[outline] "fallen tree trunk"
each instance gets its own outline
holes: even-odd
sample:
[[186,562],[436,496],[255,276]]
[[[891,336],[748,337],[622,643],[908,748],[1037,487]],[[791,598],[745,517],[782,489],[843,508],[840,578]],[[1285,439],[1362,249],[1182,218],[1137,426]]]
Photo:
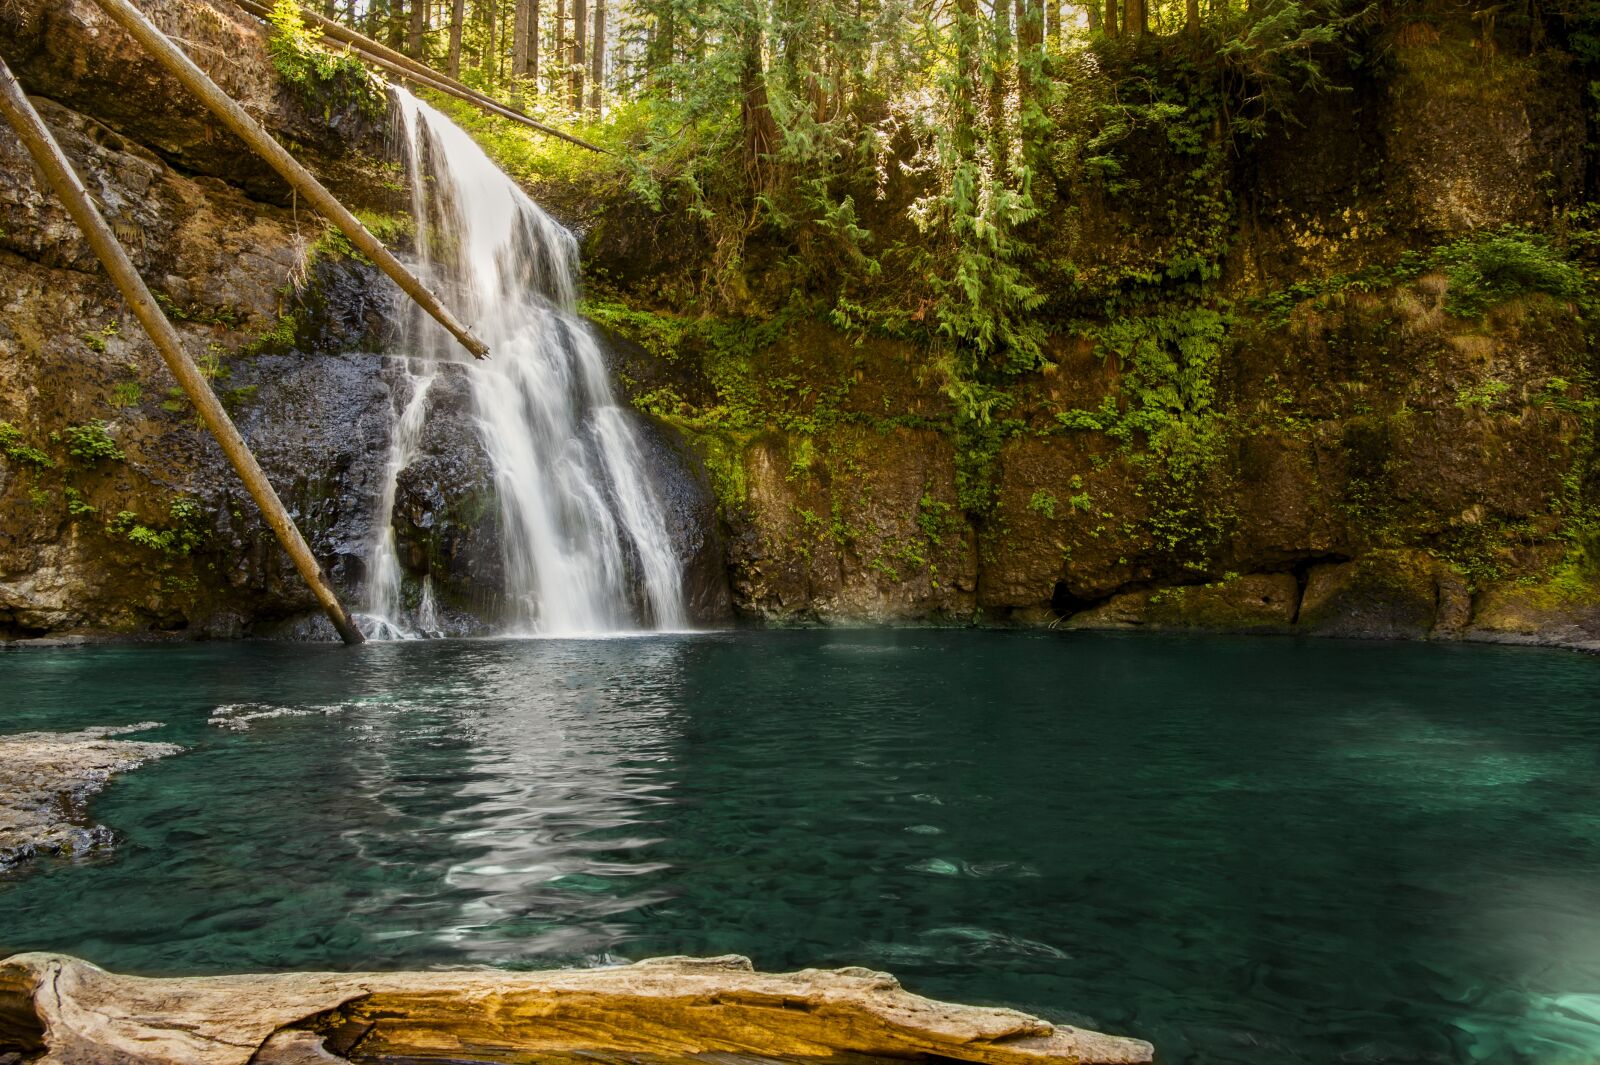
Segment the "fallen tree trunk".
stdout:
[[341,230],[360,253],[364,254],[476,357],[483,358],[489,350],[377,238],[251,116],[208,77],[182,50],[154,25],[128,0],[95,0],[102,9],[152,54],[183,86],[195,95],[256,153],[266,160],[311,206]]
[[0,57],[0,115],[13,128],[68,211],[224,453],[315,597],[347,645],[365,641],[249,448],[182,343],[55,140],[4,61]]
[[79,960],[51,954],[22,954],[0,963],[0,1055],[13,1048],[40,1065],[248,1065],[352,1061],[522,1062],[651,1060],[688,1062],[700,1054],[756,1055],[763,1058],[839,1060],[842,1055],[905,1061],[957,1060],[992,1065],[1134,1065],[1154,1060],[1150,1043],[1050,1023],[1015,1011],[940,1003],[905,992],[890,975],[857,968],[777,974],[756,973],[745,957],[657,959],[619,968],[522,973],[481,971],[345,974],[318,973],[158,979],[115,976]]
[[[394,77],[455,97],[491,113],[600,154],[613,154],[606,149],[536,120],[404,55],[327,18],[308,8],[301,7],[302,18],[322,31],[324,36],[345,44],[362,59]],[[253,0],[233,0],[244,11],[264,20],[270,19],[270,8]]]

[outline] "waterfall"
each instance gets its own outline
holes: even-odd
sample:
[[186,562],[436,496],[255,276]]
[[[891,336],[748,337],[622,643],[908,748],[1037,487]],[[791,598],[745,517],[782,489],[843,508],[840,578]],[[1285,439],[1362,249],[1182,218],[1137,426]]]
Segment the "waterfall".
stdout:
[[681,561],[666,528],[662,507],[643,467],[640,442],[630,413],[617,403],[598,340],[577,313],[577,246],[574,237],[527,197],[459,126],[397,86],[397,136],[410,180],[419,273],[491,347],[490,360],[475,363],[441,328],[414,309],[404,331],[405,363],[384,488],[369,555],[372,560],[364,621],[371,636],[417,636],[436,626],[433,581],[427,581],[425,603],[407,611],[392,521],[398,478],[418,453],[437,367],[445,361],[462,362],[482,443],[493,469],[503,554],[505,631],[521,634],[574,634],[685,627]]

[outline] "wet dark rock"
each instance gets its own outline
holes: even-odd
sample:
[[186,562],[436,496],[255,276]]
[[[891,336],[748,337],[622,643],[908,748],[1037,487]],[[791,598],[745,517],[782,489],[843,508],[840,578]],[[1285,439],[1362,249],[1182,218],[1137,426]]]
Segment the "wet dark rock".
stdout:
[[705,626],[728,622],[733,613],[723,546],[716,513],[716,501],[707,472],[679,433],[664,424],[638,417],[639,438],[647,478],[662,507],[667,530],[683,561],[685,609],[691,624]]
[[444,365],[440,369],[428,392],[426,417],[418,455],[398,476],[393,518],[398,554],[413,595],[424,578],[431,578],[433,590],[444,613],[445,631],[457,633],[480,631],[500,620],[507,610],[500,591],[504,584],[500,514],[494,473],[477,426],[464,366]]

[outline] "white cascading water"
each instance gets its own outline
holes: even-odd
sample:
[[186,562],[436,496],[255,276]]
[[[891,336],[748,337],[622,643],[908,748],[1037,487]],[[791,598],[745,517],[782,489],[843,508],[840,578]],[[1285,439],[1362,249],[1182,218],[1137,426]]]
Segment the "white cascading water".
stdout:
[[402,574],[391,520],[398,476],[419,454],[431,387],[441,361],[463,361],[482,441],[494,471],[499,505],[508,632],[558,635],[685,627],[681,562],[667,530],[660,502],[644,471],[639,441],[629,415],[615,399],[602,352],[589,326],[576,313],[577,246],[572,235],[542,211],[494,164],[467,134],[439,112],[396,86],[398,136],[411,182],[418,271],[491,348],[490,360],[474,363],[441,328],[416,310],[409,325],[405,376],[371,553],[366,624],[370,636],[396,638],[437,632],[431,582],[418,609],[408,614],[402,602]]

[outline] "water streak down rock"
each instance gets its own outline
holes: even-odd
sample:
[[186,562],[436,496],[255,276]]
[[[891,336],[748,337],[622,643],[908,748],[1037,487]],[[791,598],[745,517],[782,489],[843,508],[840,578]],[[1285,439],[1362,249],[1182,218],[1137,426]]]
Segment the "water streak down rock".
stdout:
[[644,1055],[667,1061],[727,1053],[794,1060],[857,1055],[900,1060],[942,1058],[996,1065],[1152,1062],[1151,1044],[1050,1023],[1016,1011],[938,1003],[903,991],[892,976],[859,968],[760,974],[743,957],[655,959],[620,968],[520,973],[469,971],[362,974],[314,973],[159,979],[118,976],[64,955],[20,954],[0,964],[0,1055],[18,1051],[43,1065],[84,1065],[114,1061],[131,1065],[285,1065],[292,1062],[367,1061],[534,1062],[572,1056]]

